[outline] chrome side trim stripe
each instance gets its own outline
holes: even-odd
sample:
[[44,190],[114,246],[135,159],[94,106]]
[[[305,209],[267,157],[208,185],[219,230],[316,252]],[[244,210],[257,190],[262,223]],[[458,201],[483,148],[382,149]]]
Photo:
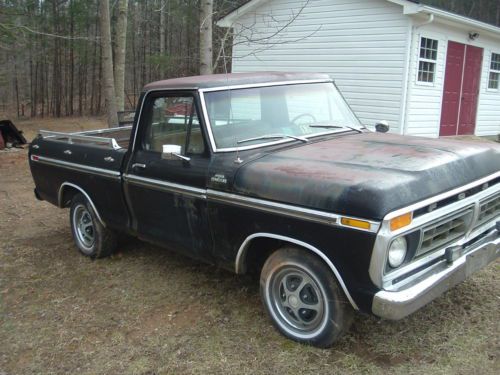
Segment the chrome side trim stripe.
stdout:
[[227,204],[259,210],[266,212],[273,213],[334,226],[343,227],[367,232],[376,233],[380,226],[379,222],[358,218],[348,217],[352,219],[362,220],[370,223],[370,229],[363,229],[343,225],[340,220],[341,217],[347,217],[337,214],[285,204],[228,193],[210,189],[207,190],[185,185],[154,179],[139,176],[131,174],[124,174],[123,177],[126,182],[135,185],[162,191],[175,193],[201,199],[206,199],[212,202]]
[[351,218],[366,221],[370,223],[370,229],[362,229],[343,225],[340,220],[341,217],[346,217],[341,215],[302,207],[259,199],[207,189],[207,198],[212,201],[245,207],[288,216],[321,223],[331,225],[375,233],[379,230],[380,223],[364,219],[355,218]]
[[31,155],[31,160],[38,163],[55,166],[77,171],[94,174],[105,177],[116,179],[120,179],[121,174],[117,171],[88,166],[86,165],[69,162],[35,155]]
[[309,250],[313,252],[321,258],[328,266],[332,271],[352,306],[356,310],[360,310],[351,296],[340,274],[337,269],[331,261],[325,254],[315,247],[302,241],[292,238],[280,235],[269,233],[254,233],[246,238],[240,247],[238,251],[235,263],[235,271],[237,275],[245,272],[245,259],[248,247],[252,240],[259,237],[270,238],[290,242]]
[[125,174],[123,176],[125,181],[131,184],[161,191],[171,192],[180,194],[196,198],[202,199],[206,199],[206,190],[185,185],[174,183],[164,181],[155,179],[147,178],[135,175]]

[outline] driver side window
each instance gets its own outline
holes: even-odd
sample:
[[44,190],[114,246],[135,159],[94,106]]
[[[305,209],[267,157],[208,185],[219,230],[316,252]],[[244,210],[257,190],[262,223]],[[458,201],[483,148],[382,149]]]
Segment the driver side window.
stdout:
[[204,143],[199,120],[194,102],[194,98],[190,96],[165,96],[155,98],[149,109],[148,121],[146,125],[146,132],[144,138],[143,149],[161,153],[163,150],[163,145],[176,145],[181,146],[181,154],[202,154],[205,150]]

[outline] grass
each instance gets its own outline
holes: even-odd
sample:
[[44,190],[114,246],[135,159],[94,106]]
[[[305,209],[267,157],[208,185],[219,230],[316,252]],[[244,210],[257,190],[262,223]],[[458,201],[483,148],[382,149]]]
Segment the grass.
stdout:
[[225,271],[193,261],[169,251],[134,240],[126,240],[112,258],[94,261],[81,257],[74,248],[69,227],[67,210],[60,210],[44,202],[37,202],[32,195],[32,183],[26,161],[26,151],[0,153],[0,374],[223,374],[500,374],[499,352],[500,263],[495,263],[406,319],[398,322],[383,321],[367,315],[357,315],[351,330],[333,349],[321,350],[295,343],[282,337],[272,326],[261,305],[256,280],[249,277],[238,277]]

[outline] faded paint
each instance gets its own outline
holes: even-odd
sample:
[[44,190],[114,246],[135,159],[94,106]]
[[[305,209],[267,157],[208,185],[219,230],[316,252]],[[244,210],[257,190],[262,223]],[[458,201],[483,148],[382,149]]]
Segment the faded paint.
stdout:
[[369,218],[380,219],[389,212],[415,202],[460,186],[498,171],[500,163],[500,147],[492,144],[487,146],[475,142],[433,140],[375,133],[365,133],[340,137],[320,142],[306,144],[273,153],[242,166],[235,177],[234,186],[237,192],[260,198],[328,211]]

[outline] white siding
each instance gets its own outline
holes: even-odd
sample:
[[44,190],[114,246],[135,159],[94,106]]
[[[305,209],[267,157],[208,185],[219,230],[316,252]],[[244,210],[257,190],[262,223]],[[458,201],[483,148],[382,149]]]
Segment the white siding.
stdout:
[[[407,54],[407,42],[410,21],[402,14],[402,7],[383,0],[311,0],[296,19],[287,27],[269,40],[264,38],[275,33],[281,28],[303,7],[306,1],[294,0],[272,0],[240,18],[234,28],[236,36],[233,51],[233,63],[232,70],[236,72],[263,71],[268,70],[321,72],[330,74],[363,124],[371,127],[379,120],[388,120],[394,133],[399,131]],[[248,37],[254,41],[247,43]]]
[[[408,97],[407,98],[406,117],[405,134],[432,137],[438,137],[441,114],[442,99],[447,47],[447,40],[445,35],[421,28],[414,27],[413,32],[409,71]],[[418,59],[420,48],[420,37],[424,37],[438,40],[438,51],[435,81],[433,85],[426,85],[417,82]]]
[[[436,22],[420,27],[414,27],[412,42],[405,128],[405,134],[433,137],[439,137],[444,80],[448,40],[460,43],[473,45],[484,49],[483,64],[481,76],[481,84],[478,102],[478,106],[475,135],[494,135],[500,133],[500,92],[496,92],[487,90],[489,65],[492,49],[500,51],[500,41],[490,38],[486,35],[482,35],[475,41],[468,40],[468,29],[461,30],[450,25],[440,24]],[[433,86],[425,86],[417,84],[417,75],[419,44],[421,36],[439,40],[439,44],[436,81]]]
[[489,71],[490,70],[491,54],[496,53],[500,54],[500,41],[495,44],[492,41],[486,45],[484,52],[480,94],[476,126],[476,135],[484,136],[489,135],[495,135],[500,133],[500,87],[497,91],[488,89]]

